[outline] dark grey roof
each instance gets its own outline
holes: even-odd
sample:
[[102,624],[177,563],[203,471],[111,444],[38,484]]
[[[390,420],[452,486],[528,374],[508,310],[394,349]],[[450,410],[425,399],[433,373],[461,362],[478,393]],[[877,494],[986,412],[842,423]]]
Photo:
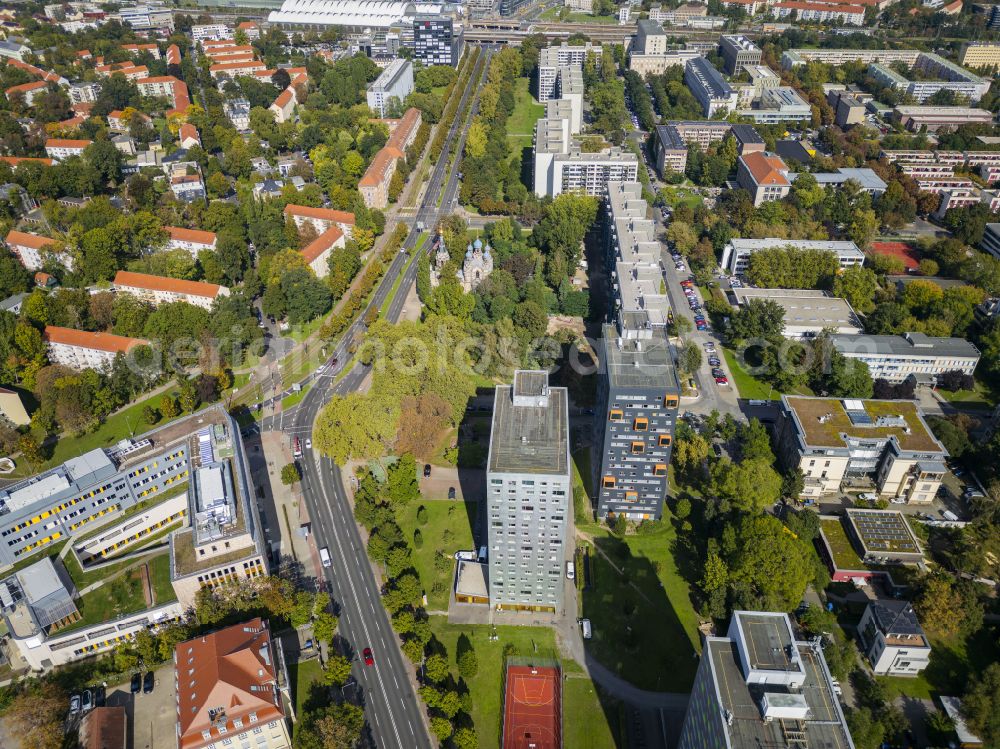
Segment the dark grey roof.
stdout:
[[732,126],[732,133],[741,144],[765,144],[762,138],[753,126],[746,124],[736,124]]
[[647,19],[640,19],[637,24],[637,28],[645,34],[648,35],[664,34],[665,33],[660,23]]
[[670,124],[664,125],[657,125],[656,130],[657,136],[662,146],[667,149],[677,149],[686,151],[688,147],[687,143],[681,138],[676,128]]
[[718,70],[706,59],[702,57],[696,57],[686,63],[687,68],[695,77],[713,99],[727,98],[733,94],[733,89]]
[[930,337],[920,332],[910,332],[900,335],[833,335],[831,340],[835,348],[843,353],[869,354],[923,357],[929,356],[944,357],[964,357],[979,358],[980,352],[974,345],[965,339],[952,337]]
[[876,600],[869,604],[872,610],[872,614],[877,625],[883,634],[908,635],[920,635],[924,634],[911,603],[907,601],[887,600]]
[[605,325],[603,331],[604,365],[607,371],[610,384],[618,388],[652,388],[664,392],[677,391],[679,387],[671,348],[662,330],[653,330],[651,337],[638,339],[620,337],[614,326]]
[[[500,385],[496,389],[488,468],[490,472],[513,473],[530,473],[564,475],[568,474],[568,401],[566,388],[561,387],[549,387],[546,395],[539,398],[541,405],[515,405],[513,399],[513,386]],[[538,384],[530,377],[524,382],[514,381],[527,393]],[[519,396],[530,399],[531,395]]]

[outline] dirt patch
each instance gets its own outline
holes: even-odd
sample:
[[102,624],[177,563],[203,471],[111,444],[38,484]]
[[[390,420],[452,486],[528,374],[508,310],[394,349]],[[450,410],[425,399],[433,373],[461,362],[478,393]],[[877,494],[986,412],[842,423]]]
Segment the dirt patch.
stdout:
[[549,317],[547,329],[547,333],[551,335],[561,330],[571,330],[580,336],[584,336],[584,322],[582,318],[557,315]]

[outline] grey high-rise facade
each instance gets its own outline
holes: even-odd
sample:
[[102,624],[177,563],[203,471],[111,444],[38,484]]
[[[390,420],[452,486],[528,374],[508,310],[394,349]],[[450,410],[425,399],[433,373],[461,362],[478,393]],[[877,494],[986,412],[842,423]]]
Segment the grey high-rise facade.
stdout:
[[430,15],[416,15],[413,21],[413,39],[414,59],[421,61],[426,65],[444,65],[457,66],[461,53],[461,41],[460,34],[456,34],[452,19],[446,16]]
[[567,390],[562,387],[549,387],[546,371],[515,371],[513,384],[496,387],[487,472],[487,496],[489,559],[489,592],[491,605],[499,609],[559,612],[563,606],[563,569],[568,556],[566,545],[567,525],[572,510]]
[[599,383],[599,405],[597,413],[602,429],[602,460],[597,510],[600,516],[624,514],[629,520],[660,519],[667,490],[667,471],[670,461],[674,429],[678,411],[680,391],[671,348],[663,329],[631,329],[605,325],[601,341],[603,353]]

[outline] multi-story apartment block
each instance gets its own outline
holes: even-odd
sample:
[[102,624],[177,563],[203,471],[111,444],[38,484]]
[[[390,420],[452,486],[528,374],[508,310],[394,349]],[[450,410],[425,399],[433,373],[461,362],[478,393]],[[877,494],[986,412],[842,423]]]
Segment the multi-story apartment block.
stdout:
[[933,385],[941,374],[952,371],[959,371],[972,376],[980,358],[980,352],[972,343],[963,338],[945,337],[931,337],[919,332],[909,332],[901,335],[834,335],[831,339],[834,348],[847,358],[862,361],[867,365],[873,379],[884,379],[892,383],[900,383],[912,377],[920,384]]
[[217,244],[217,235],[213,232],[188,229],[180,227],[167,226],[162,228],[169,234],[166,249],[184,249],[191,253],[192,257],[196,259],[199,252],[203,250],[215,251]]
[[268,69],[264,62],[254,60],[245,60],[241,61],[237,61],[214,64],[209,67],[210,76],[217,81],[223,78],[235,78],[239,76],[246,76],[253,75],[258,71],[262,71]]
[[414,58],[428,65],[444,65],[457,66],[462,52],[462,41],[460,28],[457,32],[452,19],[443,15],[418,15],[414,17],[412,26]]
[[359,190],[368,208],[385,209],[388,205],[389,199],[388,190],[392,177],[398,165],[399,160],[405,158],[407,149],[413,144],[422,123],[421,111],[415,108],[409,108],[400,120],[390,122],[391,132],[387,143],[376,155],[359,182]]
[[859,623],[857,629],[863,652],[875,674],[893,676],[916,676],[929,665],[931,646],[921,626],[911,603],[903,600],[885,599],[870,601]]
[[45,148],[47,155],[55,161],[61,161],[74,156],[81,156],[86,148],[91,145],[92,141],[80,139],[65,139],[49,138],[45,144]]
[[414,89],[413,63],[405,59],[397,59],[390,64],[369,87],[366,96],[369,108],[381,117],[386,117],[386,108],[394,99],[398,107]]
[[[32,564],[0,582],[9,595],[0,595],[0,609],[10,633],[10,643],[33,670],[41,670],[112,649],[137,634],[178,619],[194,604],[198,589],[228,581],[245,584],[267,572],[258,512],[238,425],[220,403],[187,418],[125,441],[108,450],[97,449],[0,491],[0,539],[0,567]],[[163,529],[171,530],[168,556],[170,583],[178,600],[147,609],[142,600],[130,610],[106,613],[113,621],[84,621],[78,612],[95,604],[74,588],[52,556],[59,544],[69,540],[69,551],[85,571],[105,558],[141,544]]]
[[761,61],[762,51],[758,46],[744,36],[740,35],[723,35],[720,39],[720,50],[725,63],[725,70],[730,75],[738,75],[745,67],[759,65]]
[[965,44],[959,57],[959,65],[968,68],[992,68],[1000,66],[1000,44],[981,42],[973,42]]
[[546,118],[536,121],[534,141],[534,190],[537,195],[554,197],[566,191],[582,191],[593,196],[603,196],[609,182],[625,182],[637,180],[638,160],[634,153],[615,147],[608,147],[599,152],[584,152],[578,140],[570,134],[571,119],[565,118],[555,119]]
[[737,181],[741,187],[747,190],[753,199],[754,205],[758,206],[764,202],[780,200],[790,194],[791,182],[788,176],[789,171],[783,160],[775,154],[766,152],[753,152],[739,157],[737,171]]
[[33,105],[36,98],[48,91],[49,85],[46,81],[34,81],[10,87],[5,90],[5,96],[9,103],[19,97],[23,100],[24,104],[29,107]]
[[45,263],[50,258],[71,272],[75,264],[73,256],[67,252],[55,252],[50,248],[59,246],[55,240],[40,235],[14,230],[10,230],[5,238],[5,243],[25,268],[31,271],[36,271],[42,269]]
[[781,0],[768,6],[777,18],[786,18],[795,13],[800,21],[813,21],[821,23],[839,23],[857,26],[863,25],[865,16],[865,6],[845,3],[840,4],[821,2],[807,2],[800,0]]
[[680,736],[679,749],[745,749],[751,747],[769,747],[773,749],[800,749],[804,747],[823,747],[827,749],[854,749],[854,744],[824,656],[821,641],[796,641],[788,615],[783,613],[735,611],[726,637],[709,636],[704,639],[701,658]]
[[566,535],[568,518],[573,511],[569,451],[568,398],[566,388],[549,386],[546,371],[515,371],[513,384],[496,386],[489,453],[486,472],[489,556],[489,596],[491,605],[499,609],[559,612],[563,609],[563,571],[568,552]]
[[813,61],[835,66],[842,65],[851,62],[859,62],[864,64],[879,63],[886,65],[896,62],[903,62],[908,65],[913,65],[921,53],[917,50],[907,49],[873,49],[821,48],[798,48],[785,51],[782,55],[782,68],[789,69]]
[[[599,384],[598,429],[603,437],[599,497],[596,510],[601,517],[623,514],[631,520],[660,519],[667,490],[667,475],[680,392],[675,370],[672,350],[663,328],[622,328],[604,324],[601,344],[604,356]],[[633,315],[623,315],[624,322],[632,321]]]
[[118,292],[131,294],[155,306],[166,303],[185,302],[209,310],[217,298],[230,295],[230,291],[227,287],[215,284],[177,279],[127,271],[118,271],[114,280],[114,287]]
[[267,621],[257,618],[175,645],[174,653],[175,680],[177,708],[177,749],[206,749],[231,743],[236,746],[253,744],[257,749],[290,749],[291,743],[284,703],[290,699],[289,679],[280,640],[272,638]]
[[281,91],[269,107],[269,110],[275,115],[275,122],[279,124],[291,121],[297,103],[297,99],[293,87],[290,86]]
[[538,101],[543,103],[549,99],[558,98],[557,81],[561,69],[566,68],[576,69],[582,71],[584,63],[590,54],[594,55],[597,64],[600,65],[602,57],[602,48],[588,43],[582,46],[571,46],[565,43],[561,45],[543,48],[539,54],[537,92],[538,90]]
[[753,253],[761,250],[788,247],[801,250],[821,250],[836,254],[839,267],[843,269],[864,264],[865,256],[855,243],[847,240],[832,241],[828,240],[792,240],[777,238],[751,239],[736,238],[726,244],[719,267],[724,271],[738,275],[747,271]]
[[325,278],[329,273],[329,259],[334,248],[345,247],[344,233],[338,227],[334,226],[324,232],[303,249],[301,251],[306,263],[313,271],[318,278]]
[[48,357],[51,362],[79,370],[90,368],[97,370],[108,370],[119,353],[126,354],[135,346],[150,344],[147,340],[114,335],[109,333],[84,331],[54,326],[46,326],[43,335],[48,347]]
[[585,13],[593,13],[593,0],[564,0],[564,6],[573,11]]
[[351,238],[355,222],[355,215],[349,212],[323,208],[316,208],[292,204],[287,204],[284,210],[285,217],[292,220],[298,229],[302,229],[305,225],[310,225],[318,236],[331,228],[337,227],[345,234],[347,238]]
[[190,30],[194,43],[200,43],[207,40],[231,40],[234,36],[234,30],[226,24],[218,23],[212,24],[203,24],[193,25]]
[[122,49],[131,55],[136,56],[147,53],[154,59],[161,59],[161,54],[157,43],[150,43],[140,44],[134,43],[130,44],[122,45]]
[[736,140],[739,154],[745,154],[764,150],[765,144],[758,132],[751,125],[741,124],[735,125],[725,121],[672,121],[656,127],[655,151],[657,170],[662,178],[667,170],[683,173],[686,166],[687,153],[689,145],[695,144],[702,150],[732,134]]
[[708,60],[702,57],[696,57],[686,62],[684,78],[685,83],[702,106],[704,116],[711,119],[719,112],[725,110],[731,112],[736,110],[739,98],[737,93]]
[[883,63],[870,63],[868,73],[879,83],[910,95],[920,104],[939,91],[946,90],[967,98],[973,103],[981,100],[991,86],[991,80],[979,76],[948,60],[932,53],[919,52],[912,65],[921,75],[920,80],[910,80]]
[[934,499],[947,469],[943,461],[949,454],[931,432],[916,404],[910,401],[840,399],[783,395],[777,430],[780,453],[786,465],[799,467],[806,479],[802,497],[814,498],[839,491],[844,479],[871,477],[880,496],[910,503],[929,503]]

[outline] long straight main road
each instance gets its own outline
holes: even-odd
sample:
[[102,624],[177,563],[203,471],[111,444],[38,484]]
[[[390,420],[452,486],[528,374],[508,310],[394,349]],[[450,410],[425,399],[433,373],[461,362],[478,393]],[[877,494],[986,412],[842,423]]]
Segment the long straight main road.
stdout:
[[[424,711],[409,677],[413,667],[400,650],[387,613],[382,606],[380,586],[367,557],[366,548],[358,531],[339,467],[332,461],[307,447],[301,460],[303,497],[308,507],[317,546],[329,548],[331,566],[323,571],[332,597],[341,605],[339,633],[348,642],[356,657],[352,674],[363,691],[366,717],[375,745],[386,748],[421,749],[432,746]],[[468,111],[477,100],[486,76],[482,74],[494,50],[483,48],[460,102],[457,115],[448,133],[441,160],[436,164],[415,219],[430,228],[439,219],[438,196],[454,198]],[[322,386],[348,366],[348,343],[363,329],[362,314],[345,334],[332,355],[339,363],[330,367],[304,397],[285,430],[303,435],[310,434],[320,410],[332,394],[345,394],[359,389],[368,371],[357,363],[330,389]],[[403,274],[397,293],[388,311],[390,320],[398,320],[403,300],[415,278],[417,262],[404,253],[397,254],[365,310],[380,309],[390,295],[396,279]],[[413,227],[403,247],[425,253],[426,246],[415,248],[420,232]],[[360,655],[366,647],[372,649],[374,664],[366,667]],[[450,166],[447,155],[458,136],[456,155]],[[442,201],[442,211],[449,211],[449,202]]]

